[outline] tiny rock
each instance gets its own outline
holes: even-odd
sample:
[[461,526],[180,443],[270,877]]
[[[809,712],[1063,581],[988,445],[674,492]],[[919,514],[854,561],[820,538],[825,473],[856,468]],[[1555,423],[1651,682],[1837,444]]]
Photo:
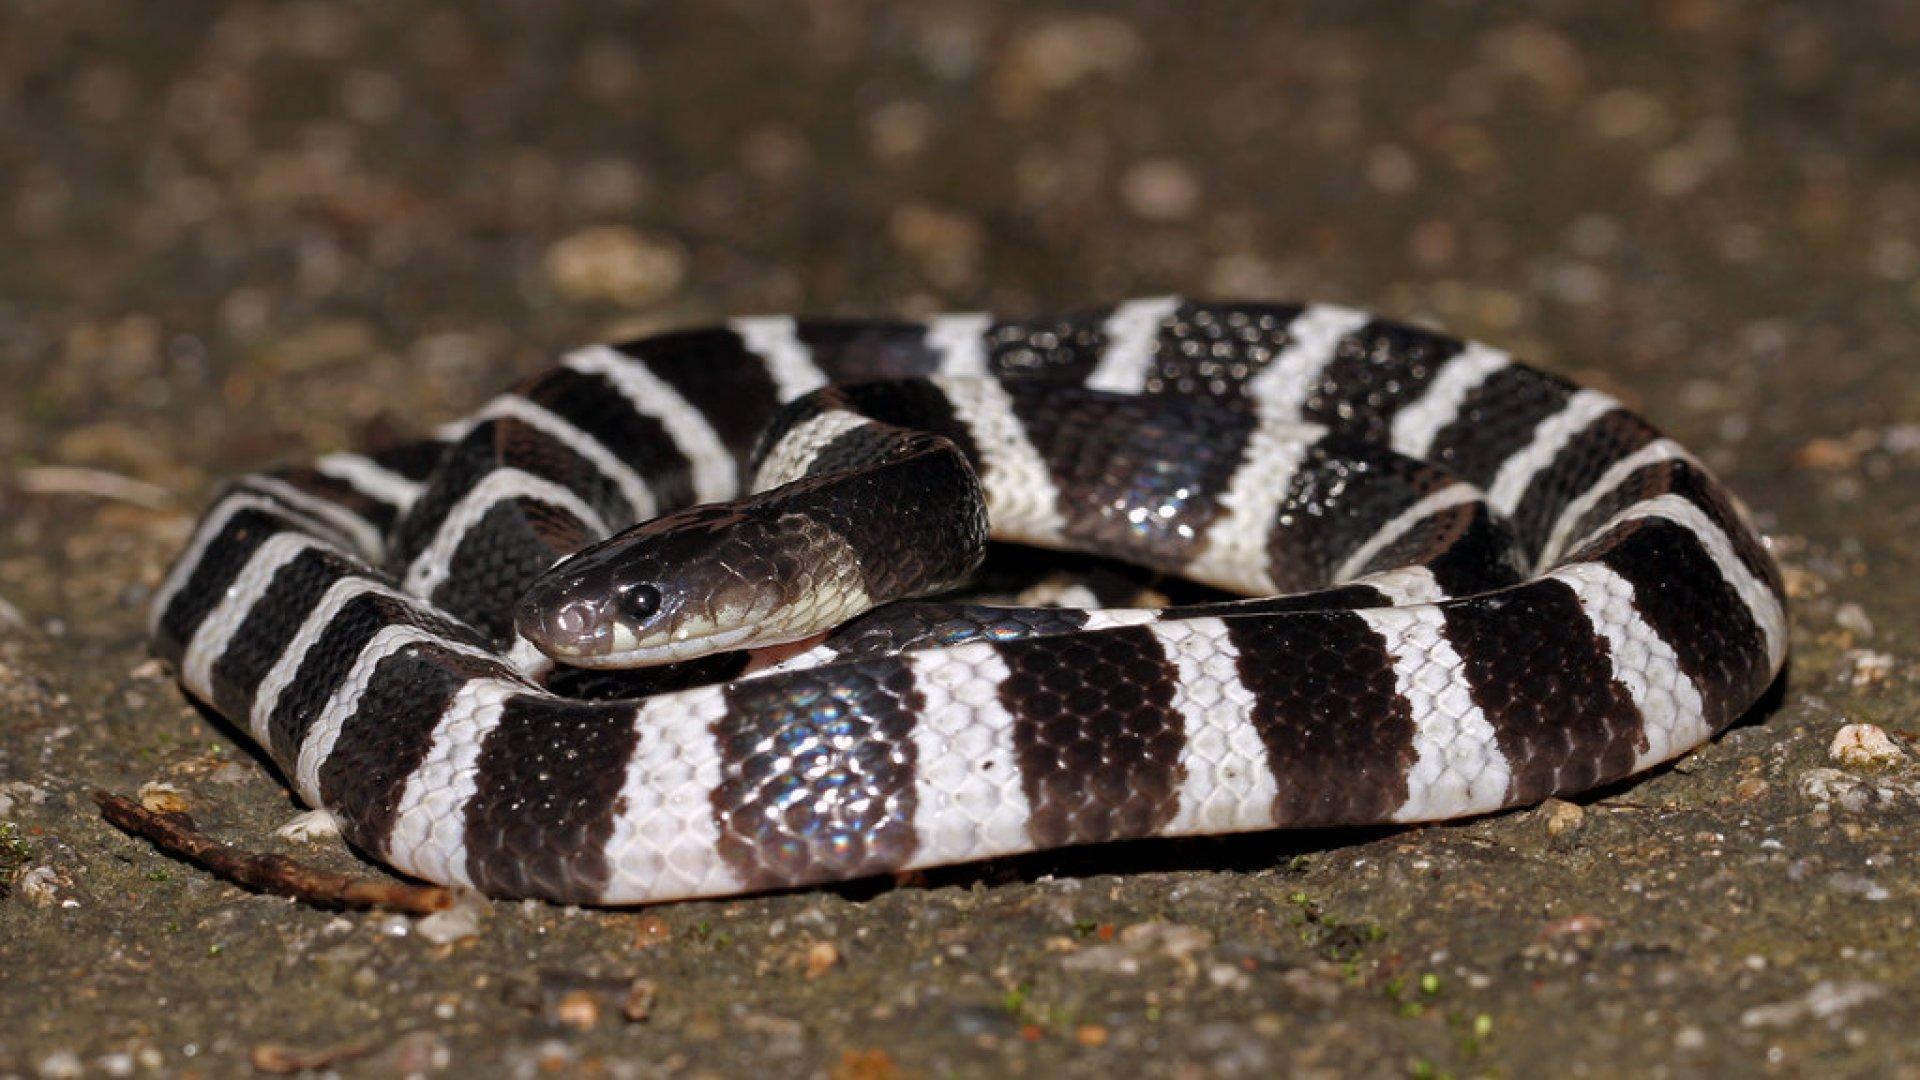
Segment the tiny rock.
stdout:
[[341,822],[332,813],[323,809],[318,809],[300,813],[278,828],[275,834],[281,838],[303,843],[317,843],[337,839],[341,834]]
[[624,1018],[631,1022],[641,1022],[649,1019],[658,994],[658,985],[652,980],[643,978],[634,980],[629,987],[622,1000],[621,1011]]
[[1888,777],[1875,778],[1858,776],[1842,770],[1829,768],[1807,769],[1799,778],[1800,791],[1808,799],[1823,806],[1831,805],[1853,813],[1889,808],[1910,800],[1920,800],[1920,783],[1899,781]]
[[1155,159],[1137,164],[1126,172],[1121,183],[1121,194],[1126,207],[1135,216],[1147,221],[1169,222],[1183,220],[1192,216],[1201,200],[1200,186],[1192,171],[1178,161],[1167,159]]
[[596,995],[586,989],[573,989],[561,995],[553,1006],[553,1016],[559,1023],[577,1030],[589,1030],[597,1025],[600,1017],[600,1006]]
[[41,908],[49,908],[61,903],[65,891],[71,887],[71,882],[58,871],[49,866],[42,865],[26,871],[18,877],[17,886],[18,895],[32,905]]
[[809,946],[805,953],[804,964],[804,977],[810,981],[822,976],[839,962],[840,957],[837,948],[829,942],[816,942]]
[[433,944],[442,945],[476,936],[489,909],[488,902],[477,893],[463,892],[451,907],[426,916],[415,925],[414,930],[421,938]]
[[1821,1020],[1830,1019],[1858,1006],[1885,996],[1887,988],[1871,982],[1854,980],[1850,981],[1823,981],[1816,984],[1799,998],[1750,1008],[1740,1015],[1740,1025],[1747,1028],[1775,1028],[1790,1027],[1810,1019]]
[[634,927],[632,939],[633,948],[641,949],[651,948],[670,941],[672,935],[670,926],[658,916],[648,915],[639,918]]
[[1907,755],[1885,730],[1876,725],[1864,723],[1843,725],[1836,733],[1829,748],[1829,758],[1848,768],[1867,768],[1888,769],[1898,767],[1907,760]]
[[40,1060],[37,1070],[39,1076],[48,1080],[63,1080],[85,1076],[85,1068],[77,1054],[71,1050],[59,1049],[48,1054]]
[[1896,658],[1888,653],[1864,649],[1852,649],[1842,656],[1841,665],[1850,686],[1854,689],[1864,689],[1886,683],[1891,676],[1897,663]]
[[545,267],[549,280],[557,292],[574,301],[604,301],[635,306],[660,300],[676,291],[685,275],[685,256],[678,243],[659,237],[648,236],[623,226],[604,226],[580,231],[557,242],[546,252]]
[[1586,812],[1580,805],[1559,799],[1550,799],[1541,805],[1537,812],[1549,837],[1557,838],[1577,830],[1583,825]]
[[138,800],[143,808],[155,813],[187,813],[188,803],[184,794],[172,784],[161,782],[151,782],[141,786],[137,794]]

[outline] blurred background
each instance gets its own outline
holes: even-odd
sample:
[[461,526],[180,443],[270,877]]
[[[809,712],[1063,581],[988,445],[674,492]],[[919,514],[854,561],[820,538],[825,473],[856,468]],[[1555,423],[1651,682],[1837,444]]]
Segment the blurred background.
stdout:
[[[198,463],[296,427],[296,445],[340,443],[380,413],[454,415],[500,381],[584,340],[752,311],[916,314],[951,308],[1023,313],[1144,293],[1335,299],[1489,338],[1566,369],[1595,368],[1635,387],[1707,378],[1715,388],[1670,383],[1718,415],[1778,381],[1787,357],[1822,356],[1812,387],[1838,392],[1874,380],[1877,343],[1920,305],[1920,180],[1910,166],[1920,134],[1920,21],[1909,4],[1734,4],[1695,0],[1632,4],[1082,4],[779,2],[545,4],[137,3],[10,0],[0,18],[0,357],[27,399],[0,430],[7,451],[92,460],[190,491]],[[19,423],[107,418],[129,430],[49,447]]]
[[[2,0],[0,30],[0,817],[0,882],[45,865],[66,885],[0,901],[1,1072],[259,1066],[261,1044],[360,1048],[379,1072],[438,1062],[491,1070],[775,1069],[852,1076],[1153,1068],[1182,1077],[1357,1069],[1425,1075],[1556,1070],[1876,1071],[1919,1062],[1912,1005],[1887,993],[1916,970],[1913,917],[1880,900],[1913,893],[1914,802],[1838,822],[1801,792],[1843,715],[1914,734],[1911,649],[1920,641],[1920,367],[1920,6],[1883,2],[1032,3],[730,0],[591,4]],[[144,661],[140,607],[217,478],[273,460],[379,441],[453,417],[575,344],[754,312],[914,315],[960,308],[1021,315],[1165,293],[1335,300],[1492,341],[1628,400],[1719,468],[1774,534],[1796,589],[1796,677],[1782,712],[1620,797],[1647,813],[1588,811],[1570,841],[1529,814],[1413,834],[1182,850],[1189,867],[1106,879],[1085,865],[1055,881],[892,892],[870,902],[802,895],[589,919],[516,908],[483,943],[436,954],[379,924],[246,897],[156,856],[92,821],[85,788],[160,780],[210,792],[203,819],[259,839],[292,812],[278,786]],[[645,1030],[556,1019],[546,983],[509,992],[530,965],[600,978],[660,972],[662,1019]],[[1194,924],[1200,937],[1136,934],[1134,963],[1064,969],[1057,955],[1153,919]],[[817,979],[789,961],[798,935],[839,948]]]

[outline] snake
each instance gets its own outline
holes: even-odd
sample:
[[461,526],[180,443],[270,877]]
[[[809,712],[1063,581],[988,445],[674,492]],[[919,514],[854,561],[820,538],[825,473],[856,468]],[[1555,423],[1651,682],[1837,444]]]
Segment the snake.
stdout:
[[[1747,713],[1775,682],[1788,654],[1781,572],[1744,506],[1695,456],[1616,400],[1484,345],[1333,304],[1148,298],[1053,317],[950,314],[909,321],[758,316],[578,349],[430,437],[241,475],[214,497],[151,600],[151,642],[188,692],[252,740],[303,802],[332,814],[355,849],[405,875],[501,897],[611,906],[766,892],[1123,839],[1460,819],[1583,792],[1675,760]],[[1132,563],[1162,580],[1199,583],[1179,601],[1116,601],[1087,586],[968,592],[988,548]]]

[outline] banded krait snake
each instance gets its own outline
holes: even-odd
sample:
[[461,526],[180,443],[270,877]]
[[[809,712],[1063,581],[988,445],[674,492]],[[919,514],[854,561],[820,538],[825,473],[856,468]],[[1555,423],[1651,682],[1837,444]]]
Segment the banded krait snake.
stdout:
[[[792,886],[1117,838],[1463,817],[1587,789],[1685,754],[1755,703],[1782,665],[1788,641],[1779,572],[1735,502],[1697,461],[1609,397],[1517,363],[1500,351],[1331,306],[1145,300],[1082,316],[1010,322],[966,314],[913,323],[757,319],[581,350],[428,442],[240,478],[212,505],[153,603],[153,637],[190,691],[254,737],[310,804],[333,811],[357,846],[405,873],[501,895],[622,904]],[[995,536],[1107,553],[1268,599],[1154,610],[890,605],[780,657],[721,654],[627,675],[553,666],[515,629],[514,602],[560,555],[663,513],[612,593],[605,549],[568,562],[532,588],[517,625],[584,665],[636,650],[656,659],[753,639],[730,625],[788,638],[879,598],[940,588],[977,559],[981,488]],[[763,494],[734,509],[682,509],[736,497],[745,474]]]

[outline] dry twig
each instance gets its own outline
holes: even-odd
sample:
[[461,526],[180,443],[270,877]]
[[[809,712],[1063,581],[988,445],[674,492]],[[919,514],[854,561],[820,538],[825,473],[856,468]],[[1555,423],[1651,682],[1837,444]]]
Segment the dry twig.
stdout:
[[33,494],[86,496],[135,505],[149,510],[164,511],[174,509],[178,501],[172,492],[157,485],[105,470],[72,466],[39,466],[19,469],[14,482],[20,491]]
[[313,904],[369,907],[423,915],[452,907],[455,897],[451,890],[435,886],[418,886],[351,876],[310,867],[278,854],[249,852],[220,842],[202,833],[187,813],[150,811],[136,802],[98,788],[92,794],[105,819],[120,830],[147,840],[166,854],[195,863],[225,879],[246,888],[289,897]]

